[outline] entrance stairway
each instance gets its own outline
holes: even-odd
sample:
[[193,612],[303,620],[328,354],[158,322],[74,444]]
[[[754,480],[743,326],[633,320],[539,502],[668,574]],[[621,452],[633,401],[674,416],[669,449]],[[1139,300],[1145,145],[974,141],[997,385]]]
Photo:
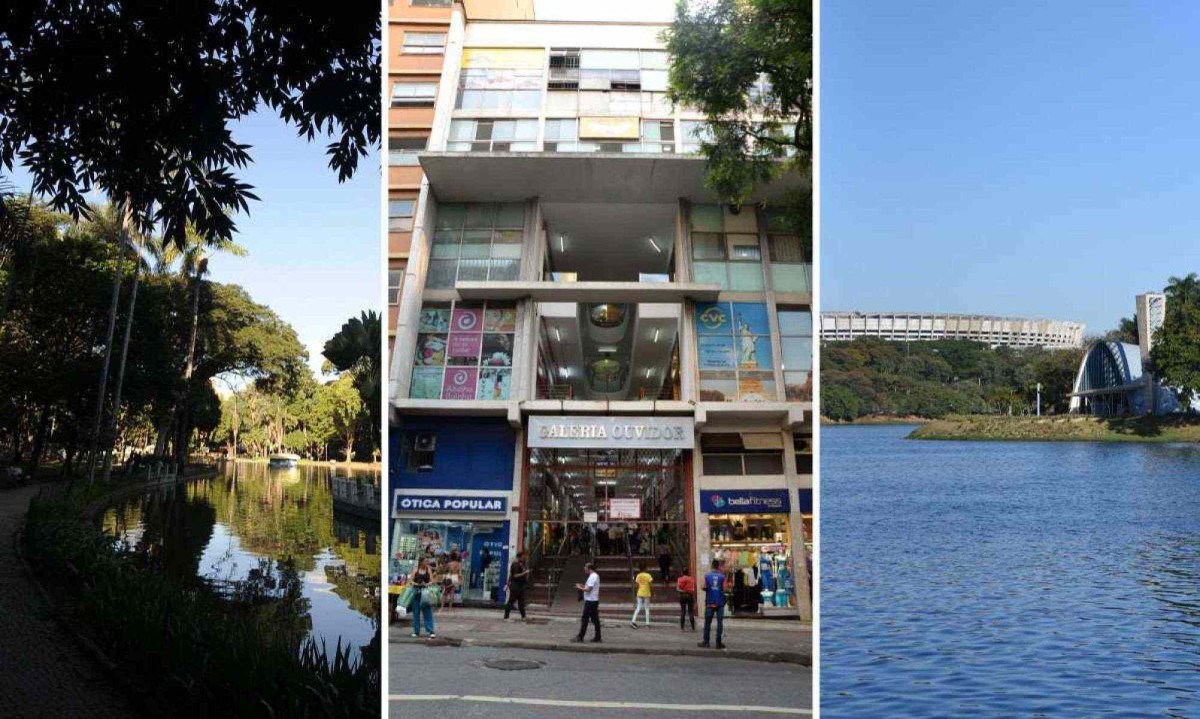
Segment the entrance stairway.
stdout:
[[[640,558],[632,558],[626,555],[601,555],[594,558],[596,570],[600,577],[600,614],[607,617],[621,617],[627,620],[632,614],[635,604],[635,598],[633,581]],[[554,594],[548,613],[560,616],[577,616],[582,610],[575,584],[585,580],[584,567],[589,560],[587,556],[572,556],[566,558],[558,587]],[[677,619],[678,605],[674,588],[665,586],[660,580],[656,563],[645,557],[647,569],[655,578],[654,597],[651,607],[651,613],[658,621],[669,617],[673,620]]]

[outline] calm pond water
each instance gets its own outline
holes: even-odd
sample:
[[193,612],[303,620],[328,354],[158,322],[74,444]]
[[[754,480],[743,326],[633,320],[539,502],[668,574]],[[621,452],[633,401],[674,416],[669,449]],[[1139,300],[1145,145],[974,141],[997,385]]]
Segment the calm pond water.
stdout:
[[302,594],[310,603],[311,636],[325,643],[331,656],[338,641],[360,649],[370,642],[376,630],[380,573],[379,512],[379,472],[305,465],[295,469],[269,469],[265,463],[226,463],[217,478],[187,483],[124,500],[103,514],[104,528],[139,551],[151,553],[165,570],[183,582],[205,580],[219,584],[244,579],[265,560],[293,561],[302,583]]
[[1132,444],[935,442],[904,440],[911,427],[823,427],[821,441],[821,704],[823,717],[1066,716],[1200,717],[1200,447]]

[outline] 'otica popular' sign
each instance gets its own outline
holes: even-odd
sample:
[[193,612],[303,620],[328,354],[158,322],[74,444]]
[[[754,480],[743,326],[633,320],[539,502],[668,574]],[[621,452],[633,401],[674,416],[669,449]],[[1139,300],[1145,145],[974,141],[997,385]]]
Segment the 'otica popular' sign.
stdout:
[[414,512],[453,513],[504,513],[508,507],[505,497],[489,496],[469,496],[423,495],[406,494],[396,491],[393,500],[393,515]]
[[700,507],[702,513],[713,514],[775,513],[786,513],[790,511],[789,496],[787,490],[761,489],[763,490],[700,490]]
[[692,417],[551,416],[532,416],[529,421],[528,446],[533,447],[572,448],[636,448],[691,449],[695,443]]

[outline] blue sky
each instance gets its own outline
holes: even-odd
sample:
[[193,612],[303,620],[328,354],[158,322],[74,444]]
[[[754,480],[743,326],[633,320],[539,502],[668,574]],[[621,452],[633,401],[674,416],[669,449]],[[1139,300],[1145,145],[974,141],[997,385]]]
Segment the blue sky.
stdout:
[[831,310],[985,312],[1083,321],[1097,335],[1133,313],[1135,293],[1163,288],[1169,276],[1200,270],[1200,45],[1200,2],[1007,3],[838,0],[821,5],[821,308]]
[[[235,125],[234,135],[238,142],[252,145],[253,165],[236,173],[241,180],[252,185],[260,201],[250,203],[250,214],[238,215],[236,241],[249,251],[248,257],[214,256],[208,265],[211,280],[242,285],[257,302],[267,305],[294,327],[309,353],[310,366],[319,373],[323,343],[338,331],[346,320],[366,309],[381,310],[380,166],[377,152],[362,160],[354,179],[339,185],[336,174],[328,169],[324,148],[328,140],[306,141],[271,113],[258,113]],[[12,176],[17,189],[30,187],[27,173],[19,170]]]

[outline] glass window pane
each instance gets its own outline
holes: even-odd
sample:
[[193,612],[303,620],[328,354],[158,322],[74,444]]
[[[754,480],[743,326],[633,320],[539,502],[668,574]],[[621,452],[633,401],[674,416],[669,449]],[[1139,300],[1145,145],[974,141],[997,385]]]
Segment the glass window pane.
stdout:
[[668,90],[668,74],[666,70],[647,70],[643,69],[641,72],[641,90],[648,91],[662,92]]
[[519,259],[494,259],[491,263],[491,270],[488,278],[493,281],[515,281],[519,279],[519,273],[520,263]]
[[642,139],[649,141],[653,141],[658,142],[661,138],[660,132],[661,126],[659,121],[643,121],[642,126]]
[[488,230],[464,230],[463,235],[461,253],[462,258],[488,258],[491,241],[491,232]]
[[724,260],[725,256],[723,239],[720,234],[706,233],[692,233],[693,255],[693,259]]
[[514,138],[521,140],[536,140],[538,128],[538,120],[517,120],[515,129]]
[[811,369],[813,348],[811,339],[800,337],[783,337],[781,341],[784,368],[791,370],[806,370]]
[[510,106],[513,109],[530,110],[536,110],[540,108],[541,104],[541,92],[537,90],[519,90],[511,93]]
[[460,263],[458,277],[458,281],[483,281],[487,280],[487,273],[490,261],[486,259],[462,259]]
[[771,262],[792,263],[802,263],[807,262],[800,237],[791,235],[771,235],[767,237]]
[[449,131],[449,140],[469,141],[475,139],[476,123],[474,120],[452,120]]
[[693,230],[704,232],[723,232],[723,222],[721,209],[719,205],[703,204],[699,204],[691,206],[691,225]]
[[512,140],[515,136],[516,125],[514,121],[508,120],[499,120],[494,123],[491,137],[494,140]]
[[438,205],[435,227],[439,229],[450,228],[462,228],[466,211],[465,205],[452,203]]
[[798,372],[784,371],[785,394],[787,401],[806,401],[812,399],[811,376],[811,372],[796,371]]
[[728,283],[726,269],[726,264],[723,262],[696,262],[694,265],[694,273],[696,282],[703,284],[714,284],[719,286],[723,289],[728,289]]
[[740,454],[721,455],[707,454],[703,456],[703,471],[704,475],[721,476],[739,475],[743,474],[742,459]]
[[457,260],[450,260],[430,259],[425,286],[427,289],[444,289],[453,287],[457,264]]
[[762,269],[759,263],[729,263],[729,289],[733,291],[757,292],[764,290],[764,285]]
[[771,268],[772,284],[775,291],[781,292],[808,293],[810,289],[808,265],[800,264],[773,264]]
[[459,254],[459,233],[456,231],[436,231],[431,250],[431,257],[437,259],[450,259],[457,258]]
[[641,53],[641,67],[645,69],[667,70],[669,66],[668,52],[660,51],[643,50]]
[[635,50],[585,50],[580,51],[580,67],[586,69],[638,69],[641,63],[639,52]]
[[465,227],[470,228],[492,228],[496,209],[495,204],[489,203],[475,203],[466,206],[466,214]]
[[789,335],[812,336],[812,317],[810,312],[806,310],[781,309],[777,312],[781,335]]
[[572,141],[577,139],[577,120],[571,119],[558,119],[554,120],[546,120],[546,140],[559,140]]
[[495,227],[499,228],[514,229],[519,229],[524,227],[524,203],[518,202],[513,203],[502,203],[499,205],[495,220]]
[[745,470],[748,475],[782,474],[784,472],[782,452],[777,454],[750,454],[744,455]]

